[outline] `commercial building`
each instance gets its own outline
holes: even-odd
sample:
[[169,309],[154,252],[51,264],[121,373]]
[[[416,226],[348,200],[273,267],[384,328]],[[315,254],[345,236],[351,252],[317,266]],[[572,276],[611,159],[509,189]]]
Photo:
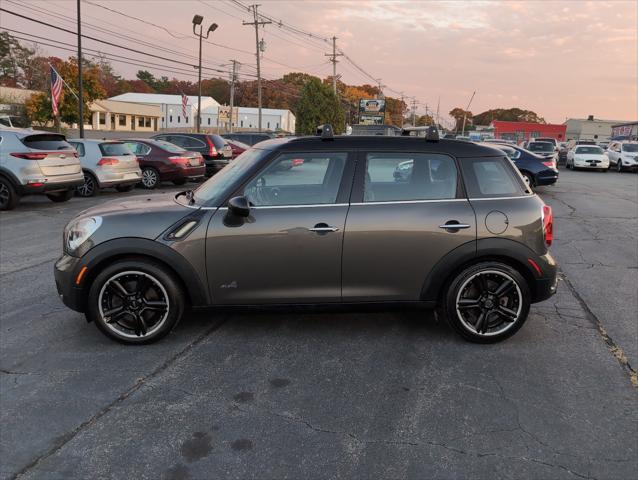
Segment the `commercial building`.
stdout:
[[544,124],[528,122],[519,122],[503,121],[493,120],[490,125],[493,129],[494,138],[510,140],[516,141],[517,143],[540,137],[548,137],[553,138],[559,141],[564,141],[566,138],[566,126],[557,124]]
[[596,119],[591,114],[587,119],[569,118],[563,123],[567,128],[566,134],[568,140],[585,140],[608,141],[612,135],[612,126],[624,123],[622,120],[608,120]]
[[634,140],[638,139],[638,120],[633,122],[628,122],[612,125],[612,140],[623,140],[627,139]]
[[[159,106],[161,113],[159,125],[159,129],[182,130],[191,130],[196,128],[196,116],[198,100],[198,96],[187,96],[186,117],[183,112],[181,95],[174,95],[139,93],[126,93],[109,98],[116,101]],[[268,131],[295,132],[296,119],[291,110],[262,108],[262,129]],[[227,120],[219,120],[220,105],[214,98],[206,96],[201,98],[201,128],[205,130],[222,129],[227,126]],[[241,131],[256,131],[258,127],[258,108],[250,107],[235,107],[233,127]]]
[[87,127],[93,130],[120,131],[153,132],[159,130],[159,125],[162,114],[160,107],[156,105],[143,104],[110,100],[95,100],[89,107],[91,114],[91,125]]

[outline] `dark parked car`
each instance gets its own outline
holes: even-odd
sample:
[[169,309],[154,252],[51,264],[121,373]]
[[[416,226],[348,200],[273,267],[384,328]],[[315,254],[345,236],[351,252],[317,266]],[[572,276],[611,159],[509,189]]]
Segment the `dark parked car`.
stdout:
[[222,137],[226,139],[239,141],[250,146],[253,146],[258,143],[264,141],[274,138],[273,135],[266,133],[254,133],[239,132],[235,133],[222,134]]
[[233,159],[240,155],[240,154],[249,149],[250,149],[250,146],[238,140],[236,140],[226,139],[226,142],[230,145],[232,152],[232,157]]
[[[514,334],[525,323],[531,303],[542,301],[555,293],[557,267],[548,249],[553,237],[553,211],[529,190],[502,150],[470,142],[438,139],[436,132],[428,137],[333,137],[325,125],[320,136],[274,139],[249,150],[195,190],[133,199],[87,210],[71,221],[64,229],[64,253],[55,266],[56,286],[65,305],[83,313],[107,336],[125,343],[150,343],[164,336],[176,326],[186,307],[300,304],[355,304],[376,302],[439,307],[454,329],[467,340],[484,343],[502,340]],[[393,176],[396,166],[411,160],[411,174],[398,183]],[[294,169],[279,168],[292,160],[303,159]]]
[[153,136],[153,139],[166,141],[174,144],[186,150],[200,153],[204,160],[206,167],[206,175],[211,176],[229,163],[232,158],[232,152],[231,148],[221,136],[215,134],[191,133],[164,133]]
[[490,145],[500,149],[512,160],[522,175],[526,183],[530,188],[535,186],[552,185],[558,180],[559,173],[554,159],[547,159],[518,146],[507,144],[490,143]]
[[154,189],[163,181],[171,181],[176,185],[182,185],[190,180],[198,180],[205,176],[206,170],[202,156],[197,152],[190,152],[171,143],[160,140],[148,139],[128,139],[123,140],[131,151],[136,155],[142,171],[141,185],[148,189]]

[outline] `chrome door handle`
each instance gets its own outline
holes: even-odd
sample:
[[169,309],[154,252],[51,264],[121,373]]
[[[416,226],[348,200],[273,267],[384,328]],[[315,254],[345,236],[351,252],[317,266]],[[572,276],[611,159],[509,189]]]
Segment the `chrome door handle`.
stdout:
[[313,227],[314,228],[309,228],[309,231],[322,233],[329,232],[334,232],[339,231],[338,227],[329,226],[326,224],[318,224]]
[[438,226],[440,227],[439,228],[448,230],[449,229],[455,230],[460,229],[464,229],[471,228],[471,225],[458,223],[447,223],[443,225]]

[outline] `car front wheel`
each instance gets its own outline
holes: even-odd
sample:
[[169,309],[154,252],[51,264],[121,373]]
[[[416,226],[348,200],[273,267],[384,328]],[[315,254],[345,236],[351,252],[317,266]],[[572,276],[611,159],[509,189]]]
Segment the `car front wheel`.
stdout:
[[479,343],[492,343],[508,338],[521,328],[528,316],[531,299],[531,295],[527,282],[517,270],[503,263],[489,261],[470,266],[458,274],[451,282],[445,295],[445,311],[450,325],[466,340]]
[[108,337],[125,344],[146,344],[155,342],[168,334],[180,320],[184,309],[183,293],[178,283],[166,268],[153,262],[144,260],[123,260],[110,265],[98,274],[90,288],[86,315],[88,320],[95,322],[96,326]]

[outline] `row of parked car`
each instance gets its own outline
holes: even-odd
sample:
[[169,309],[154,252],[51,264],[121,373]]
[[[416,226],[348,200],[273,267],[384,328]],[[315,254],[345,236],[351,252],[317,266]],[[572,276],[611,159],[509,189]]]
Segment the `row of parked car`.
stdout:
[[271,138],[269,134],[247,133],[228,134],[227,138],[214,134],[182,133],[162,133],[149,138],[137,138],[117,140],[75,139],[67,140],[62,134],[11,128],[0,129],[0,210],[14,209],[22,195],[44,194],[54,202],[68,201],[74,194],[84,197],[94,196],[103,188],[114,188],[121,192],[131,191],[138,183],[142,188],[155,189],[162,181],[169,181],[179,186],[189,181],[199,181],[223,168],[230,161],[255,143]]

